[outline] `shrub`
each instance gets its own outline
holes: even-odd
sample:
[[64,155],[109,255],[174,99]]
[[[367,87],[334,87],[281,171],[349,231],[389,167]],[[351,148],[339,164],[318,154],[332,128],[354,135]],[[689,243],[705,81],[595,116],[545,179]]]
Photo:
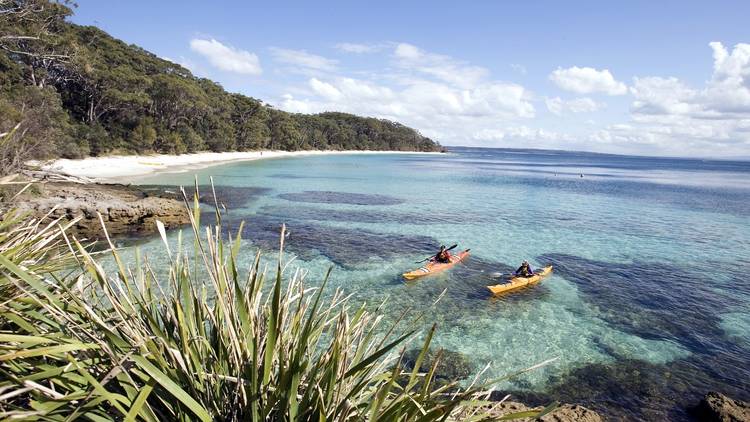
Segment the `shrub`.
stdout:
[[283,228],[278,262],[271,278],[261,267],[259,251],[250,269],[242,275],[236,260],[243,253],[241,236],[224,239],[220,226],[201,228],[196,198],[191,225],[195,238],[190,255],[180,246],[171,250],[162,225],[158,225],[170,263],[167,271],[157,272],[146,262],[125,263],[110,241],[109,251],[117,269],[111,274],[77,239],[68,239],[58,223],[39,230],[34,221],[12,218],[0,223],[0,414],[3,418],[56,420],[82,418],[96,421],[113,419],[158,421],[165,420],[409,420],[484,419],[480,386],[460,389],[455,382],[434,388],[431,380],[440,358],[435,358],[427,373],[418,372],[435,328],[426,332],[424,344],[410,371],[405,369],[397,349],[418,332],[414,325],[381,327],[381,317],[360,306],[353,309],[340,291],[323,301],[324,280],[319,288],[305,288],[299,272],[287,276],[283,268]]

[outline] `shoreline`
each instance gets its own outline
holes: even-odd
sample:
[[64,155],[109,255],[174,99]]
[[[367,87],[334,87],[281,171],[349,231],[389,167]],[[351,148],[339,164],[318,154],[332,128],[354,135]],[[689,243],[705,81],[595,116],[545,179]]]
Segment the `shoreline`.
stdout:
[[211,166],[235,162],[304,156],[333,155],[386,154],[440,154],[440,152],[396,151],[324,151],[320,150],[310,151],[265,151],[231,152],[204,152],[189,154],[174,155],[162,154],[91,157],[80,159],[59,159],[48,162],[35,162],[31,163],[39,166],[43,171],[90,179],[95,182],[115,183],[127,183],[142,177],[165,172],[179,172],[206,168]]

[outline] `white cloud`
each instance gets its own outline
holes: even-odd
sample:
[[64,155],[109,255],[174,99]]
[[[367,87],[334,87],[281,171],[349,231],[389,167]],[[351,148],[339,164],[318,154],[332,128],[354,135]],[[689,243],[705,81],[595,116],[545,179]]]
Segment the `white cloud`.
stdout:
[[394,52],[395,56],[402,59],[411,60],[416,60],[423,57],[424,53],[417,47],[413,45],[405,43],[401,43],[396,46],[396,48]]
[[604,103],[597,102],[592,99],[587,97],[573,99],[567,102],[567,106],[570,111],[574,113],[584,113],[597,111],[601,109],[606,107],[606,104]]
[[559,97],[552,98],[545,98],[545,104],[550,112],[557,115],[561,115],[566,112],[577,113],[587,113],[596,111],[606,107],[606,103],[600,103],[588,97],[577,98],[570,100],[564,100]]
[[709,44],[713,54],[713,74],[703,87],[692,87],[674,77],[659,77],[655,76],[636,78],[630,90],[634,98],[631,107],[633,122],[631,127],[607,128],[600,135],[616,143],[627,140],[643,149],[649,147],[656,151],[669,151],[681,155],[726,156],[737,155],[750,156],[750,56],[750,44],[738,44],[730,51],[717,41]]
[[623,95],[627,93],[627,88],[625,84],[616,80],[608,69],[599,70],[589,67],[580,67],[574,66],[566,69],[560,68],[555,70],[549,75],[549,79],[562,89],[582,94],[603,93],[609,95]]
[[337,88],[332,85],[328,83],[323,82],[313,77],[310,81],[310,85],[314,92],[325,98],[332,100],[337,100],[341,98],[343,94]]
[[[629,92],[633,97],[628,120],[606,125],[607,119],[590,120],[590,113],[609,107],[614,108],[620,102],[612,101],[609,105],[592,95],[569,98],[553,96],[537,96],[520,84],[495,80],[487,69],[452,57],[427,51],[411,44],[391,44],[377,56],[373,51],[372,60],[390,61],[391,66],[379,64],[377,69],[349,75],[338,70],[308,75],[302,84],[292,83],[277,103],[280,108],[294,112],[311,113],[334,110],[399,121],[447,145],[463,145],[574,149],[621,153],[715,156],[750,155],[750,97],[749,92],[750,45],[741,44],[730,50],[719,43],[712,43],[714,70],[703,87],[693,87],[674,77],[647,76],[634,78],[629,90],[608,71],[588,68],[559,69],[550,76],[559,86],[575,92],[618,94]],[[544,120],[536,120],[535,102],[542,100],[549,112],[565,116],[567,126],[551,128]]]
[[564,108],[564,102],[559,96],[554,98],[545,98],[545,104],[550,112],[556,115],[562,115]]
[[[468,91],[431,81],[415,81],[399,90],[363,80],[344,77],[340,77],[324,81],[313,77],[307,82],[312,96],[302,107],[306,110],[322,111],[337,110],[398,120],[408,124],[420,123],[421,127],[435,119],[441,119],[445,122],[463,118],[474,119],[488,118],[495,119],[512,119],[534,117],[534,106],[526,99],[527,91],[519,85],[512,84],[490,83]],[[290,111],[303,112],[297,99],[293,101],[283,100],[282,108]]]
[[[544,142],[549,143],[549,141],[558,142],[562,140],[573,140],[570,135],[565,134],[540,128],[532,128],[525,126],[512,126],[504,129],[485,129],[474,133],[473,138],[478,140],[491,141],[501,141],[505,140],[512,141],[521,141]],[[537,147],[542,144],[537,143]],[[528,144],[523,145],[528,147]]]
[[680,115],[700,119],[733,119],[750,117],[750,44],[737,44],[730,53],[720,42],[712,42],[708,45],[713,49],[714,71],[711,78],[702,89],[690,88],[675,77],[655,77],[635,78],[631,92],[635,98],[631,108],[635,114],[646,115]]
[[412,72],[417,75],[423,76],[427,75],[441,81],[463,88],[472,88],[489,76],[489,71],[482,67],[470,65],[466,62],[454,59],[450,56],[431,53],[425,51],[413,45],[405,43],[398,43],[394,50],[394,58],[397,64],[402,70]]
[[698,112],[700,107],[694,101],[698,94],[696,91],[686,86],[676,78],[648,77],[640,78],[636,77],[630,91],[635,99],[632,105],[632,111],[637,114],[688,114]]
[[296,50],[271,47],[270,49],[276,61],[287,64],[304,68],[322,71],[335,71],[337,66],[337,61],[325,57],[309,53],[303,50]]
[[191,49],[196,52],[207,58],[212,65],[222,70],[236,73],[252,75],[260,75],[262,71],[258,57],[252,53],[225,45],[214,39],[193,39],[190,43]]
[[447,56],[428,52],[410,44],[403,43],[390,45],[391,59],[396,66],[389,71],[370,73],[365,77],[354,78],[342,75],[315,76],[308,79],[304,90],[297,86],[295,94],[283,97],[280,102],[280,108],[296,112],[318,112],[336,110],[398,121],[418,129],[428,136],[433,136],[442,141],[457,142],[478,127],[496,126],[506,121],[533,118],[535,114],[531,93],[521,85],[491,80],[487,70]]
[[372,53],[380,51],[384,48],[384,44],[371,44],[349,43],[340,43],[335,46],[336,50],[337,49],[344,52],[349,53],[359,54]]
[[520,64],[514,64],[516,63],[510,65],[510,67],[515,71],[523,75],[525,75],[527,74],[527,70],[525,66]]
[[188,59],[182,56],[179,57],[179,59],[174,59],[165,56],[161,58],[163,59],[173,63],[177,64],[192,72],[195,72],[196,67],[194,63]]

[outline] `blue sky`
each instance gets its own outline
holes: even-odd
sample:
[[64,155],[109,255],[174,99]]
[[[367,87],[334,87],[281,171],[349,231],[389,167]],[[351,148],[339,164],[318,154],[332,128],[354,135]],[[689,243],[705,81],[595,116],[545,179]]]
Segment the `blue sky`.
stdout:
[[344,111],[400,121],[447,145],[554,148],[655,155],[750,157],[750,2],[624,2],[617,7],[609,2],[439,2],[267,2],[127,1],[78,0],[74,23],[95,24],[115,36],[190,68],[196,74],[220,82],[226,89],[259,98],[279,108],[296,112]]

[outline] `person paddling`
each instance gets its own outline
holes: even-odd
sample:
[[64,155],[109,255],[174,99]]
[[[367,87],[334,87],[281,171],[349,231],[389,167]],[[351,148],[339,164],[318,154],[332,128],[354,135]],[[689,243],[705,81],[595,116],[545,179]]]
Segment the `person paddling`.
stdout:
[[447,263],[451,262],[451,255],[449,251],[447,250],[445,245],[441,245],[440,248],[439,252],[437,253],[433,259],[433,261],[441,263]]
[[520,267],[514,272],[514,275],[521,277],[529,277],[533,275],[534,275],[533,271],[528,262],[528,261],[524,260]]

